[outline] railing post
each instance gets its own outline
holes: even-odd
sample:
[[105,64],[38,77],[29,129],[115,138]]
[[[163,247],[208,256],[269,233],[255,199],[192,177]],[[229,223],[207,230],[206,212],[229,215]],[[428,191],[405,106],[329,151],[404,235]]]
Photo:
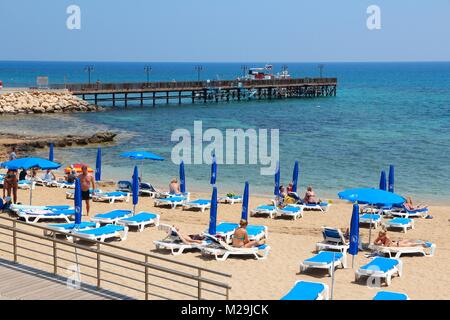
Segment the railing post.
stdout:
[[13,253],[14,263],[17,263],[18,259],[17,258],[17,240],[16,225],[16,221],[13,221]]
[[229,300],[229,289],[227,286],[226,291],[226,300]]
[[201,292],[202,289],[201,284],[200,277],[201,279],[201,271],[202,270],[198,269],[198,300],[201,300],[202,299]]
[[57,267],[58,269],[57,260],[57,245],[55,241],[56,235],[56,233],[53,233],[53,241],[52,239],[53,245],[53,265],[54,269],[53,272],[56,276],[57,272]]
[[101,262],[100,258],[101,258],[99,251],[100,251],[100,243],[97,243],[97,288],[100,289],[101,285],[101,274],[100,270],[101,266]]
[[[145,300],[149,300],[148,281],[149,276],[147,264],[145,267]],[[145,263],[148,264],[148,257],[146,254],[145,259]]]

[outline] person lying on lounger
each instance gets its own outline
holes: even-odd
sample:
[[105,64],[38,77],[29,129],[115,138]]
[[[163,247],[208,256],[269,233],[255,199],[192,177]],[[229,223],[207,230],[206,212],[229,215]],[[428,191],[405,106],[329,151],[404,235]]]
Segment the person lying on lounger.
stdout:
[[259,246],[265,243],[264,239],[260,241],[250,241],[248,235],[248,233],[246,229],[249,223],[245,220],[240,220],[239,226],[235,231],[233,235],[232,244],[233,247],[240,248],[250,248]]
[[172,179],[169,185],[169,193],[172,194],[180,194],[180,186],[177,178],[173,178],[175,179]]
[[179,237],[182,241],[183,243],[188,244],[201,244],[205,238],[205,237],[202,236],[197,234],[195,235],[186,235],[181,232],[180,228],[174,225],[173,228],[178,231],[177,232]]
[[425,208],[426,208],[426,206],[422,206],[420,205],[414,206],[412,201],[411,197],[407,197],[407,199],[404,205],[406,209],[414,211],[415,210],[419,210]]
[[312,186],[308,186],[305,195],[304,199],[304,203],[309,204],[320,204],[321,202],[320,198],[318,201],[317,201],[315,193],[313,190]]
[[427,246],[424,241],[420,240],[405,239],[399,240],[392,240],[387,236],[387,232],[385,231],[380,231],[378,236],[376,240],[375,238],[374,245],[379,245],[387,247],[409,247],[420,246],[427,247]]

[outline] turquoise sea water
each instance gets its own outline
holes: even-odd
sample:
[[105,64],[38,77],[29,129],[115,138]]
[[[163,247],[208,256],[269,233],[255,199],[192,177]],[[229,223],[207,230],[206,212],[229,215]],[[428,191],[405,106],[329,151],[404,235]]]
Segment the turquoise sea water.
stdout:
[[[228,128],[274,128],[280,130],[280,157],[283,184],[289,183],[295,159],[300,161],[300,185],[302,189],[311,183],[322,198],[336,198],[336,193],[348,187],[377,187],[381,169],[388,170],[389,164],[394,164],[396,171],[396,192],[407,195],[412,195],[419,201],[449,202],[450,186],[450,63],[329,63],[325,65],[324,76],[336,76],[339,82],[337,97],[314,99],[300,99],[209,104],[159,105],[155,108],[147,107],[115,108],[105,112],[84,114],[0,117],[0,132],[37,133],[87,133],[99,130],[113,130],[119,133],[118,144],[103,149],[104,175],[107,179],[124,179],[131,176],[133,162],[118,156],[121,152],[136,149],[146,149],[166,157],[166,162],[145,162],[144,178],[165,189],[170,177],[178,175],[178,167],[169,160],[174,143],[169,140],[173,129],[182,128],[192,130],[194,121],[201,120],[204,128],[217,128],[223,131]],[[12,62],[0,62],[0,79],[8,86],[34,85],[36,76],[48,75],[51,83],[86,81],[87,76],[82,70],[86,63]],[[241,192],[245,179],[249,181],[253,194],[270,194],[273,190],[273,176],[260,176],[260,165],[220,165],[218,176],[219,192]],[[90,63],[96,67],[91,79],[105,82],[128,81],[145,81],[144,63]],[[193,64],[167,63],[152,63],[151,80],[178,80],[197,79]],[[205,64],[203,64],[202,79],[232,79],[241,74],[241,64]],[[188,189],[209,191],[209,165],[188,165],[186,169]],[[56,158],[66,163],[84,161],[94,165],[96,148],[55,149]],[[317,64],[287,63],[293,76],[318,76]],[[282,64],[274,64],[275,71],[280,71]],[[250,66],[261,65],[246,63]]]

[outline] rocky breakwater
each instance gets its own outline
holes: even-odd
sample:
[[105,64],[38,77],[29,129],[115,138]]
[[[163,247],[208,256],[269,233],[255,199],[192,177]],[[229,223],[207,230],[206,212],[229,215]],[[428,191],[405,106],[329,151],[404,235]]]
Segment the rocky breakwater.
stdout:
[[0,114],[36,114],[51,113],[74,112],[87,112],[100,111],[102,108],[87,102],[73,95],[69,92],[65,90],[55,91],[50,91],[34,90],[32,91],[18,91],[2,93],[0,91]]

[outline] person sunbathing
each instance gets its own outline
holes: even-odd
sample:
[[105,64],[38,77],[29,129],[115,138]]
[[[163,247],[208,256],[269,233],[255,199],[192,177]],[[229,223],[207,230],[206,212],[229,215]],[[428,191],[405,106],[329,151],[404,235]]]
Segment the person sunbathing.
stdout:
[[409,247],[420,246],[427,247],[425,241],[419,240],[406,239],[398,240],[392,240],[387,236],[387,232],[385,231],[380,231],[378,237],[375,239],[374,244],[386,247]]
[[177,178],[173,178],[175,179],[172,179],[169,185],[169,193],[172,194],[180,194],[180,186],[178,182]]
[[407,197],[407,199],[404,205],[407,210],[411,210],[411,211],[423,209],[427,207],[428,206],[424,206],[420,205],[414,206],[412,201],[411,197]]
[[248,233],[246,229],[249,223],[245,220],[240,220],[239,226],[235,231],[233,235],[232,244],[233,247],[240,248],[250,248],[259,246],[265,243],[265,240],[257,241],[254,240],[252,241],[249,240]]
[[305,204],[320,204],[321,202],[320,198],[318,201],[317,201],[315,193],[313,190],[312,186],[308,186],[305,195],[304,200],[303,200]]
[[180,228],[174,225],[173,228],[177,231],[178,235],[178,236],[184,244],[202,244],[205,238],[205,237],[202,236],[197,234],[195,235],[185,235],[181,232]]

